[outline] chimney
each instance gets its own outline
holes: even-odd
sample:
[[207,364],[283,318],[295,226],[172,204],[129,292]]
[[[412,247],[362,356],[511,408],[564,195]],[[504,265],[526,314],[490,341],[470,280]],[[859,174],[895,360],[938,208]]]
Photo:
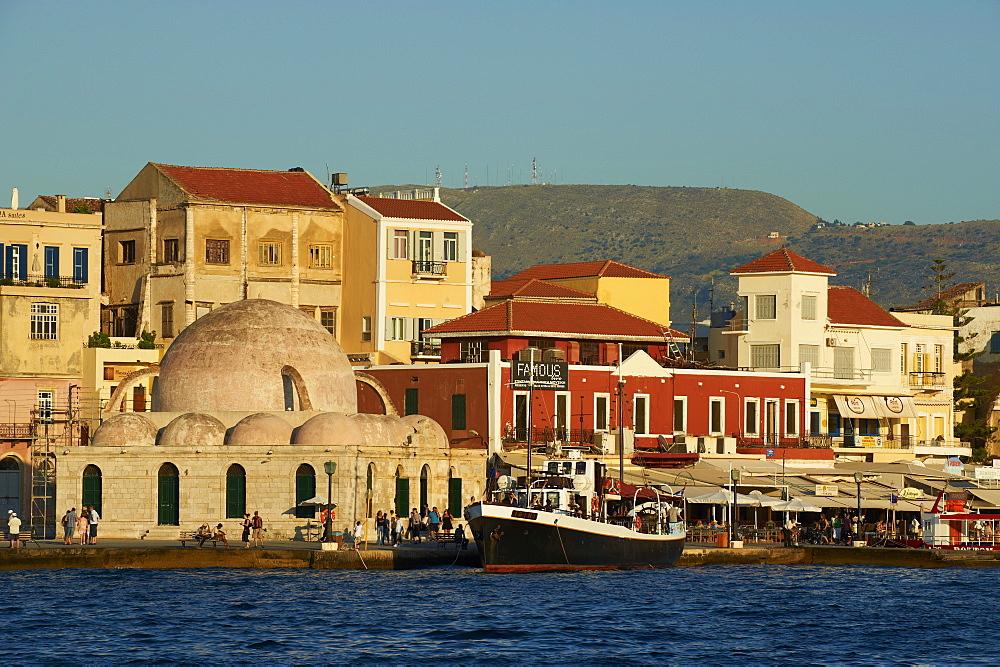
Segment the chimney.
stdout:
[[56,195],[57,203],[57,212],[64,213],[66,212],[66,195]]
[[440,203],[440,187],[434,187],[433,190],[433,201],[437,203]]

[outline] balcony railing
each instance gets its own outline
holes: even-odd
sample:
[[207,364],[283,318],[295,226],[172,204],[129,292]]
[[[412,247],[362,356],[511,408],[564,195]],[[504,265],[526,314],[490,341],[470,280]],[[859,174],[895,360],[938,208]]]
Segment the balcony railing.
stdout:
[[[588,429],[577,429],[534,427],[531,431],[531,439],[534,444],[552,443],[592,445],[595,431]],[[508,425],[504,432],[502,439],[505,444],[527,443],[528,428],[519,428]]]
[[423,357],[440,358],[441,354],[441,343],[438,341],[413,341],[411,344],[411,357]]
[[30,438],[33,434],[32,425],[29,423],[0,423],[0,439],[6,440],[17,439],[17,440]]
[[23,278],[4,275],[0,275],[0,286],[16,286],[62,288],[80,289],[86,286],[87,281],[83,279],[70,276],[48,276],[37,274],[28,274]]
[[418,260],[412,260],[412,272],[416,275],[423,275],[444,276],[446,273],[446,262],[441,262]]
[[909,387],[920,387],[943,388],[946,386],[946,374],[943,372],[909,372]]

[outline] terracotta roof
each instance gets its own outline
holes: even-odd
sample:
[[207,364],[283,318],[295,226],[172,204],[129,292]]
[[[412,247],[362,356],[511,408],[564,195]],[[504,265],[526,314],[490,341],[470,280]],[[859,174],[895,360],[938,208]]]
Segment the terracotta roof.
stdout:
[[235,204],[253,204],[296,207],[340,209],[339,205],[328,190],[307,171],[279,171],[221,168],[189,167],[151,163],[184,191],[195,198]]
[[837,271],[788,250],[783,244],[779,249],[767,254],[740,267],[730,271],[731,274],[752,273],[793,272],[818,273],[832,275],[837,275]]
[[961,283],[943,291],[939,296],[935,296],[925,299],[910,307],[901,310],[914,310],[935,308],[940,300],[946,304],[950,304],[956,301],[961,301],[967,293],[981,287],[986,285],[982,282],[968,282],[966,283]]
[[409,219],[453,221],[468,222],[468,219],[439,202],[420,200],[412,200],[364,196],[357,199],[370,206],[383,216],[394,218]]
[[640,339],[663,342],[666,336],[679,340],[687,340],[688,336],[684,334],[610,306],[594,303],[555,303],[512,299],[500,304],[440,324],[424,331],[430,334],[508,335],[521,333],[542,334],[554,334],[566,338]]
[[534,278],[542,280],[599,276],[604,277],[648,278],[667,279],[670,277],[630,266],[616,261],[607,260],[601,261],[561,264],[536,265],[510,277],[514,279],[523,279]]
[[576,300],[583,299],[596,300],[596,295],[588,292],[532,278],[525,280],[512,278],[502,281],[492,282],[490,293],[487,298],[521,297],[548,298],[553,299],[572,299]]
[[[88,209],[90,213],[100,213],[103,209],[103,203],[101,199],[97,198],[66,198],[66,212],[73,213],[79,207],[84,207]],[[56,196],[51,196],[39,195],[38,198],[42,200],[51,207],[52,212],[58,210],[58,201]]]
[[847,325],[876,326],[905,328],[906,325],[855,289],[847,286],[828,286],[828,318],[832,324]]

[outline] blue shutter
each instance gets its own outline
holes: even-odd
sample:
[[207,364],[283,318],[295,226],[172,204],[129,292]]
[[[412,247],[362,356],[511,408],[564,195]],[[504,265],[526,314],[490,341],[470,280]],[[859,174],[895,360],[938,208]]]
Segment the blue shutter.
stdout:
[[5,259],[6,257],[4,244],[0,244],[0,279],[5,279],[7,276],[6,266]]
[[13,273],[13,263],[14,245],[7,245],[4,257],[4,279],[14,280],[16,277]]
[[44,260],[45,264],[44,271],[44,275],[46,278],[59,277],[59,248],[51,246],[44,246]]
[[74,248],[74,252],[73,259],[74,263],[73,270],[73,279],[75,283],[84,284],[88,282],[88,271],[89,267],[88,254],[88,248]]
[[19,267],[17,279],[23,282],[27,282],[27,274],[28,264],[27,260],[28,256],[28,246],[25,244],[16,244],[15,246],[19,251]]

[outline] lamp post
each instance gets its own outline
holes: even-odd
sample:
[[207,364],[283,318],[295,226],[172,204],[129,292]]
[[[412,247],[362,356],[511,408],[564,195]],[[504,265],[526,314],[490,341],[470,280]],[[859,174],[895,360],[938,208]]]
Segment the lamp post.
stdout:
[[730,473],[733,489],[733,515],[730,530],[730,544],[739,539],[738,538],[738,532],[736,526],[738,515],[738,502],[737,485],[740,478],[740,471],[737,469],[732,469]]
[[328,477],[328,498],[326,519],[325,526],[325,537],[324,542],[329,543],[333,543],[333,524],[332,511],[333,507],[332,498],[332,477],[335,473],[338,465],[333,461],[328,461],[324,463],[324,469]]
[[863,473],[857,470],[854,474],[854,479],[857,486],[857,513],[855,521],[855,534],[854,536],[855,546],[859,541],[862,526],[861,515],[861,484],[863,480]]

